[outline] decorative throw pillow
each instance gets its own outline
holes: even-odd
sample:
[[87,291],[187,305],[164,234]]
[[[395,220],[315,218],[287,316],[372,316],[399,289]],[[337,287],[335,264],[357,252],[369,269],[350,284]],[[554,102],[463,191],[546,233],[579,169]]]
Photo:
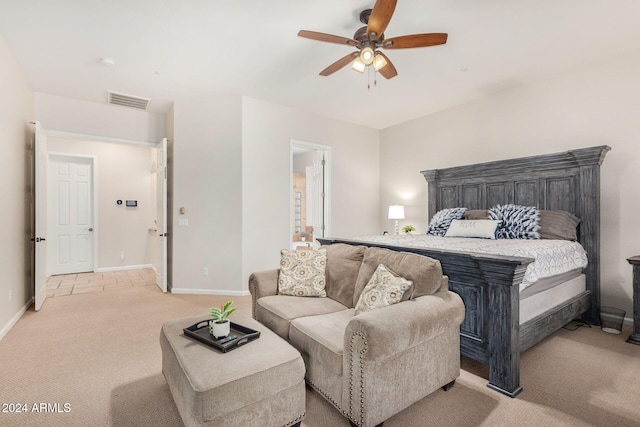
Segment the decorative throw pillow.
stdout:
[[326,283],[325,273],[326,265],[326,248],[321,248],[317,250],[282,250],[279,275],[278,280],[278,293],[282,295],[317,297],[326,297],[325,285]]
[[538,208],[531,206],[523,206],[511,204],[499,205],[492,207],[489,211],[489,219],[500,221],[496,234],[497,239],[539,239],[539,223]]
[[485,220],[489,219],[489,211],[486,209],[469,209],[465,211],[463,219],[468,220]]
[[499,221],[493,220],[453,220],[444,237],[461,237],[476,238],[495,239],[496,230],[499,224]]
[[467,208],[456,208],[444,209],[437,212],[432,218],[427,231],[427,234],[431,235],[440,236],[444,236],[446,233],[452,221],[455,220],[462,219]]
[[554,239],[575,241],[578,239],[577,232],[577,227],[582,220],[569,212],[558,210],[539,210],[539,231],[540,239]]
[[402,300],[403,294],[412,287],[412,282],[397,275],[384,265],[380,264],[365,287],[355,307],[355,315],[398,303]]

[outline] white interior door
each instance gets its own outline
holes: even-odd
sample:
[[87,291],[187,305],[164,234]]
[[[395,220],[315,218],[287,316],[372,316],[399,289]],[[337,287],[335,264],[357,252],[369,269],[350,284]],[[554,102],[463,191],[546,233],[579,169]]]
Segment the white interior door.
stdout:
[[167,139],[164,137],[158,146],[156,164],[157,165],[156,174],[157,184],[156,189],[157,193],[156,202],[157,232],[156,243],[157,247],[156,252],[156,262],[154,266],[156,273],[156,282],[158,286],[163,292],[167,292],[167,196]]
[[48,267],[49,274],[65,274],[94,271],[94,257],[93,250],[94,246],[93,201],[93,158],[58,155],[52,155],[49,165],[49,230]]
[[35,245],[34,256],[34,288],[35,310],[40,310],[46,298],[46,285],[47,275],[46,271],[47,263],[47,248],[46,244],[47,228],[47,147],[46,136],[39,122],[36,122],[33,149],[33,169],[34,173],[33,182],[34,188],[33,195],[34,217],[34,235],[33,240]]

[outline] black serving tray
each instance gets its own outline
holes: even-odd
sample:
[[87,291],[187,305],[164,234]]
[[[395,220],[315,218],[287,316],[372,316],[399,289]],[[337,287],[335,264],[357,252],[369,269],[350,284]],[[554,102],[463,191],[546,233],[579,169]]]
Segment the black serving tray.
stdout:
[[209,321],[212,319],[205,319],[188,327],[183,329],[185,335],[201,342],[223,353],[233,350],[259,338],[260,332],[238,324],[231,322],[230,329],[230,335],[234,335],[238,337],[230,341],[222,344],[218,342],[224,338],[216,339],[209,333]]

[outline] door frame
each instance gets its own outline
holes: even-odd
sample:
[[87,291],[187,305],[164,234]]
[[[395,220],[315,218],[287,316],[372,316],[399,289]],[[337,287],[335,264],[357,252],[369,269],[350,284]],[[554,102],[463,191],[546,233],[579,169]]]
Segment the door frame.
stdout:
[[[98,167],[98,156],[92,155],[49,151],[47,157],[48,174],[49,176],[51,172],[51,162],[58,161],[53,158],[64,160],[69,159],[72,163],[75,158],[89,159],[91,166],[91,176],[92,182],[91,193],[92,207],[93,237],[93,246],[92,250],[93,264],[93,272],[95,272],[98,266],[97,260],[99,259],[98,247],[98,175],[97,171]],[[47,277],[51,275],[51,269],[50,267],[51,257],[47,257],[47,264],[46,269],[47,273]],[[52,183],[47,175],[47,188]],[[51,197],[51,193],[48,190],[48,197]],[[48,132],[47,136],[51,136]]]
[[48,183],[47,136],[39,121],[31,122],[35,125],[33,143],[32,197],[33,201],[32,208],[33,232],[31,240],[34,242],[33,261],[34,308],[36,312],[41,309],[47,297],[46,283],[48,278],[47,273],[47,247],[46,242],[48,221],[47,220],[48,207],[47,206],[48,199],[47,190]]
[[[162,192],[157,186],[156,191],[156,216],[158,213],[158,195],[160,192],[163,203],[160,208],[162,209],[162,228],[157,223],[156,239],[161,238],[161,253],[156,253],[156,258],[159,260],[162,271],[158,272],[156,268],[155,260],[152,260],[153,267],[156,272],[156,284],[164,294],[168,292],[168,221],[168,155],[167,148],[169,139],[165,137],[160,140],[156,147],[156,184],[161,173],[162,177]],[[162,153],[160,160],[159,153]],[[158,279],[162,279],[160,284]]]
[[[294,198],[293,183],[293,164],[294,148],[296,147],[311,150],[323,151],[325,161],[323,183],[325,196],[323,200],[324,220],[324,237],[330,236],[331,222],[330,208],[331,190],[331,146],[310,142],[292,139],[290,141],[289,168],[289,190],[290,194],[289,201],[289,206],[292,206]],[[295,220],[291,209],[289,208],[290,221],[289,222],[288,241],[291,242],[291,230],[293,230],[294,220]]]
[[[42,132],[48,137],[54,137],[66,139],[78,139],[86,141],[107,142],[128,145],[133,145],[147,147],[151,149],[158,148],[159,142],[133,140],[94,135],[47,129],[42,129]],[[165,264],[167,268],[166,282],[167,284],[167,292],[170,292],[171,286],[168,275],[170,267],[170,253],[171,246],[168,241],[169,237],[167,237],[167,246]],[[170,209],[168,196],[165,201],[165,205],[167,209],[166,228],[168,234],[171,228],[168,220]],[[98,258],[98,251],[97,246],[94,249],[94,271],[101,270],[97,264]],[[94,199],[94,214],[95,224],[97,227],[98,204]],[[94,186],[97,186],[97,161],[94,164]],[[167,169],[167,175],[170,174],[168,158],[166,165]],[[98,197],[97,188],[94,192],[94,197]],[[94,245],[97,245],[98,239],[94,237]],[[167,179],[167,192],[169,189],[169,183]],[[68,155],[71,153],[56,153]],[[88,157],[91,155],[79,155]],[[165,138],[168,142],[172,140]]]

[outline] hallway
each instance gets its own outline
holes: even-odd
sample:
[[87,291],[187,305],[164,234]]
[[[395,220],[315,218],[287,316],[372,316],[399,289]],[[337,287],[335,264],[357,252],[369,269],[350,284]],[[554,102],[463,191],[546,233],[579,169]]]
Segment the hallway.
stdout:
[[93,272],[51,276],[47,281],[47,297],[57,297],[84,293],[106,291],[114,290],[137,286],[155,285],[156,276],[154,271],[150,268],[141,269],[99,273],[91,273]]

